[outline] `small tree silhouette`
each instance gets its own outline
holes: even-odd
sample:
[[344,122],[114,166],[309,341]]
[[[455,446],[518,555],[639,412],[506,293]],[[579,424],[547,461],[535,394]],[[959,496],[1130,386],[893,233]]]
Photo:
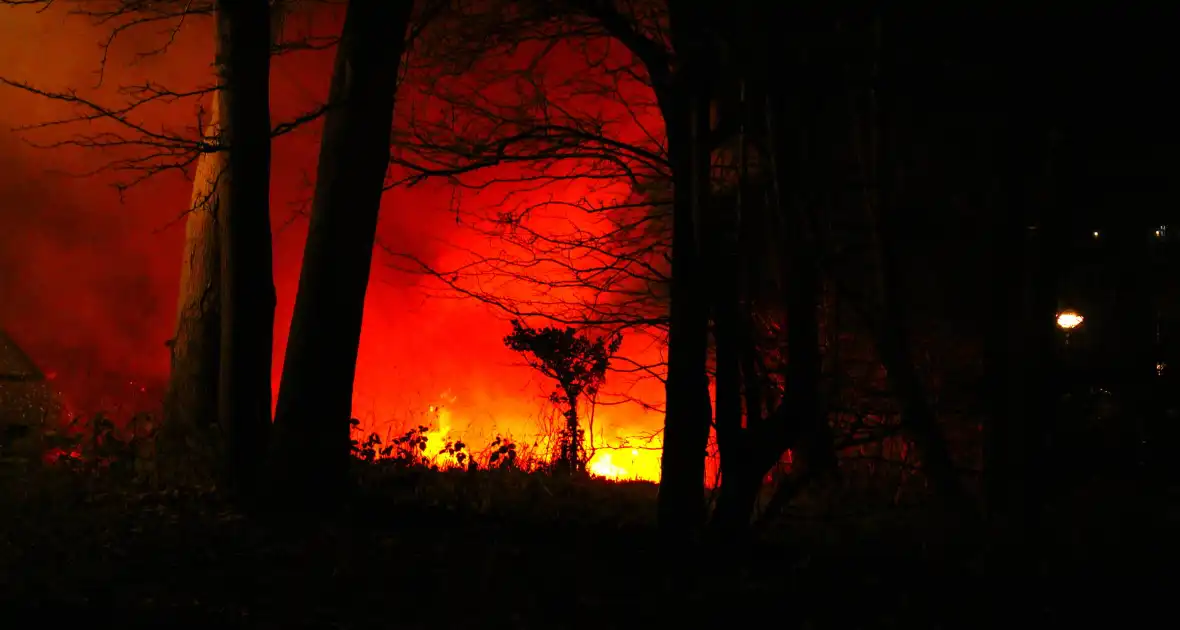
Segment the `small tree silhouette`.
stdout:
[[557,463],[558,469],[568,473],[584,472],[586,461],[584,434],[579,425],[578,404],[583,397],[593,397],[605,381],[606,372],[611,358],[617,351],[621,343],[621,335],[613,334],[592,339],[571,327],[563,328],[549,327],[534,329],[518,320],[512,320],[513,332],[503,339],[506,346],[522,354],[530,366],[556,381],[558,386],[549,399],[562,406],[566,424],[560,439],[560,454]]

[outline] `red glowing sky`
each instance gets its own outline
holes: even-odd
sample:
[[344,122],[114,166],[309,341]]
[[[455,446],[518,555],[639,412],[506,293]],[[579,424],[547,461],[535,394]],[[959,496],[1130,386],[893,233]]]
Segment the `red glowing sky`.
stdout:
[[[120,200],[107,174],[78,179],[52,171],[81,172],[102,162],[93,152],[31,148],[12,128],[70,114],[62,105],[6,88],[0,100],[0,322],[49,370],[59,373],[68,395],[83,401],[95,401],[103,390],[131,380],[160,383],[167,374],[168,356],[164,343],[172,335],[183,228],[177,219],[189,201],[189,182],[168,174],[134,189]],[[375,430],[392,421],[416,421],[427,406],[449,401],[458,429],[469,423],[481,433],[507,429],[518,434],[531,432],[548,387],[500,342],[509,328],[503,316],[471,300],[429,298],[428,280],[391,269],[388,255],[376,253],[359,359],[354,412]],[[177,89],[209,82],[211,53],[207,25],[186,28],[166,56],[132,60],[138,42],[129,40],[114,50],[101,88],[95,89],[101,30],[61,11],[0,10],[0,77],[28,81],[47,89],[77,88],[93,99],[113,98],[114,87],[149,79]],[[307,222],[298,213],[310,195],[318,145],[319,125],[310,125],[275,141],[272,181],[272,213],[275,229],[276,332],[275,386],[293,304]],[[486,251],[497,245],[455,226],[449,186],[427,184],[385,195],[380,238],[385,244],[444,266],[458,255],[454,246]],[[332,52],[328,51],[277,58],[272,79],[273,119],[284,120],[317,104],[326,92]],[[608,437],[657,430],[661,417],[630,405],[601,408],[597,421]],[[195,105],[188,104],[144,114],[178,125],[195,122]],[[644,399],[659,404],[663,393],[655,382],[636,390]],[[24,135],[42,141],[55,137]]]

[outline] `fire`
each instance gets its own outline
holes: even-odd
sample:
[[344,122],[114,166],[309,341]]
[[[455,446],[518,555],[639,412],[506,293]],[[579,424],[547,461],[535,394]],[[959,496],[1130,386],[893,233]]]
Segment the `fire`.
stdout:
[[[440,397],[448,404],[432,404],[426,407],[424,422],[412,425],[427,427],[417,435],[423,447],[412,446],[419,461],[442,470],[464,468],[473,456],[479,465],[488,465],[488,457],[497,438],[521,446],[518,454],[528,460],[517,463],[527,470],[542,464],[545,457],[544,447],[549,441],[540,423],[534,423],[530,429],[529,419],[508,415],[494,418],[494,431],[488,432],[489,424],[478,422],[479,411],[468,411],[457,396],[448,391]],[[626,444],[639,440],[639,436],[627,436],[624,430],[619,429],[614,443],[606,443],[601,436],[596,437],[592,456],[587,463],[587,471],[593,476],[610,480],[640,480],[658,482],[660,473],[659,439],[647,440],[641,449]],[[357,431],[362,435],[378,433],[370,422],[363,422]],[[403,429],[385,429],[385,435],[394,438],[407,434]],[[389,456],[398,456],[394,451]]]
[[450,411],[444,407],[438,406],[430,406],[429,411],[436,416],[436,427],[426,433],[426,448],[424,452],[432,459],[434,464],[442,468],[448,468],[458,466],[455,456],[444,452],[449,441],[451,442],[452,420]]
[[621,479],[626,477],[628,473],[626,469],[616,465],[612,462],[612,453],[601,453],[600,455],[596,455],[595,459],[590,462],[587,467],[590,472],[594,475],[610,479]]
[[[29,354],[54,366],[55,383],[69,398],[76,413],[137,412],[157,398],[169,371],[167,341],[173,334],[183,221],[177,221],[191,197],[191,183],[182,178],[155,178],[122,198],[109,171],[88,178],[48,179],[47,171],[91,172],[109,158],[94,152],[33,150],[9,129],[71,115],[70,108],[20,92],[4,91],[0,101],[0,197],[12,203],[0,204],[0,249],[9,255],[0,260],[0,283],[12,299],[0,300],[0,320],[27,342]],[[490,308],[473,300],[428,299],[439,283],[395,269],[389,258],[377,253],[367,294],[356,376],[353,414],[364,436],[376,432],[386,443],[399,432],[389,428],[428,425],[424,455],[441,467],[459,464],[453,455],[440,455],[450,441],[463,440],[472,455],[484,452],[497,435],[511,436],[520,447],[545,446],[545,403],[553,387],[501,344],[507,322]],[[138,61],[136,45],[112,51],[102,86],[91,88],[99,61],[92,44],[104,39],[107,30],[53,11],[5,11],[0,21],[0,75],[54,90],[77,87],[86,96],[108,104],[119,103],[118,85],[140,85],[167,79],[168,87],[184,91],[209,83],[212,54],[207,22],[195,23],[170,47],[170,53]],[[316,170],[320,126],[314,124],[275,139],[272,181],[276,306],[273,382],[278,387],[307,230],[298,212],[310,194],[305,174]],[[379,232],[382,245],[446,269],[463,265],[467,256],[498,256],[502,245],[456,225],[453,190],[443,182],[392,190],[386,195]],[[590,471],[610,479],[659,479],[659,442],[641,439],[661,427],[662,415],[642,405],[602,404],[594,418]],[[275,121],[288,120],[325,101],[334,50],[275,58],[271,112]],[[569,182],[558,190],[518,194],[521,204],[550,199],[559,204],[625,193]],[[628,383],[626,375],[610,375],[602,395],[621,393],[657,408],[664,397],[660,381]],[[145,126],[181,129],[193,124],[196,103],[144,112]],[[659,364],[663,349],[642,334],[625,337],[621,354],[641,365]],[[86,130],[50,128],[33,139],[50,145]],[[61,55],[39,55],[31,37],[51,42]],[[487,207],[500,202],[502,190],[487,192]],[[435,399],[430,394],[453,384],[454,392]],[[326,34],[340,25],[330,20],[322,24]],[[518,297],[533,297],[525,286]]]
[[639,449],[630,449],[631,462],[625,467],[615,463],[615,456],[621,452],[625,453],[627,449],[615,449],[608,451],[599,451],[591,460],[587,466],[588,471],[595,476],[613,480],[640,480],[657,482],[659,478],[659,460],[658,456],[643,457]]

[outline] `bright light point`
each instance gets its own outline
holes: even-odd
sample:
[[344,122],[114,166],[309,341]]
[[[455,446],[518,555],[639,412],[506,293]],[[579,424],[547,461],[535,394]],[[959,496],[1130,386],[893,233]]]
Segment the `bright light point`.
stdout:
[[1100,235],[1099,231],[1095,231],[1091,234],[1093,234],[1093,238],[1097,239]]
[[633,449],[631,454],[634,456],[638,456],[639,452],[638,451]]
[[1059,327],[1067,331],[1074,329],[1083,323],[1084,317],[1075,311],[1071,310],[1061,311],[1057,316],[1056,322]]

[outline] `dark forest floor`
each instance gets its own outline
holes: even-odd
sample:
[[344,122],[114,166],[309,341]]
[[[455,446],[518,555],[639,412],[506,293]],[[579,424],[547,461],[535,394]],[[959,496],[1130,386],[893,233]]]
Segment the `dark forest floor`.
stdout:
[[1090,497],[1081,502],[1092,507],[1068,517],[1059,512],[1036,579],[985,579],[983,567],[991,556],[978,535],[934,528],[914,510],[835,520],[793,519],[776,528],[765,542],[741,548],[702,545],[670,557],[653,529],[654,487],[649,484],[565,483],[539,475],[407,472],[389,476],[341,517],[327,523],[275,522],[243,517],[206,492],[143,492],[132,488],[88,487],[69,479],[7,480],[0,508],[0,622],[11,628],[31,627],[37,617],[48,623],[191,628],[592,628],[748,626],[826,628],[960,628],[1032,623],[1058,625],[1114,613],[1121,626],[1137,625],[1176,584],[1167,538],[1177,516],[1175,495],[1161,489],[1148,493],[1121,486],[1101,489],[1101,507]]

